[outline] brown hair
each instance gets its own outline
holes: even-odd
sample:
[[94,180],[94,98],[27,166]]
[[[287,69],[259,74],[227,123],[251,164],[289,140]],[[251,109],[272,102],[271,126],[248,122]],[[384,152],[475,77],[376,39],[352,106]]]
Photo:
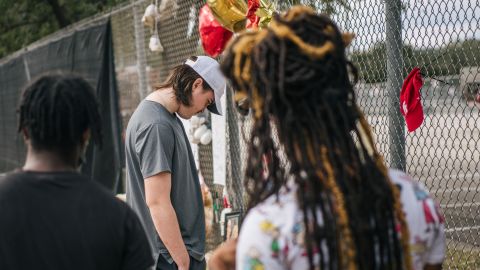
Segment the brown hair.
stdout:
[[[161,83],[154,85],[154,89],[157,90],[173,87],[177,101],[186,106],[190,106],[192,94],[192,90],[193,84],[198,78],[202,78],[202,85],[205,90],[214,90],[210,86],[198,73],[193,70],[193,68],[183,63],[173,68],[165,81]],[[197,60],[197,56],[191,56],[189,59],[193,61]]]

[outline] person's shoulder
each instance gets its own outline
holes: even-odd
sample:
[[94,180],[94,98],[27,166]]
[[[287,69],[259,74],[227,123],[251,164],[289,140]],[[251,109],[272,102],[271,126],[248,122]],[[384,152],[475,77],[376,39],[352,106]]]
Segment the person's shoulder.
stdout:
[[423,183],[403,172],[396,170],[391,170],[390,177],[392,181],[400,190],[400,198],[402,202],[402,206],[404,211],[413,215],[417,212],[425,216],[427,221],[432,220],[437,223],[443,223],[444,218],[439,206]]
[[441,264],[444,258],[445,252],[445,229],[444,225],[445,219],[439,205],[421,182],[402,171],[391,169],[389,175],[392,181],[400,189],[400,198],[403,211],[406,217],[410,235],[411,252],[417,264],[422,264],[426,262],[433,264]]
[[19,169],[17,169],[3,173],[0,173],[0,183],[7,179],[15,179],[23,177],[27,174],[26,173]]
[[33,189],[34,191],[35,175],[29,174],[19,170],[15,170],[7,173],[0,177],[0,207],[9,207],[10,209],[19,207],[19,203],[21,203],[24,199],[27,194],[31,194]]
[[408,174],[400,170],[391,168],[389,170],[388,168],[388,173],[391,180],[396,183],[410,183],[418,181]]
[[87,189],[88,189],[87,193],[92,201],[96,201],[99,206],[97,207],[103,208],[103,210],[113,211],[115,213],[119,215],[119,217],[126,215],[130,208],[126,203],[119,198],[114,195],[112,191],[109,190],[98,182],[89,180],[88,182]]
[[395,169],[389,169],[389,177],[392,182],[399,187],[400,187],[401,191],[406,188],[416,190],[421,190],[426,193],[428,193],[428,191],[424,184],[417,179],[413,177],[405,172]]
[[167,134],[171,132],[173,132],[173,126],[172,121],[168,120],[164,118],[160,117],[161,118],[151,119],[147,119],[143,122],[138,125],[138,129],[136,131],[138,137],[146,136],[151,133],[160,133]]
[[164,112],[164,110],[158,108],[159,104],[155,104],[155,102],[147,100],[143,100],[136,109],[130,118],[127,126],[127,130],[131,132],[133,131],[140,132],[143,130],[157,126],[171,126],[173,121],[171,116]]
[[14,189],[19,188],[22,186],[22,182],[24,182],[24,180],[28,180],[30,177],[25,173],[19,170],[15,170],[6,173],[1,176],[0,177],[0,192],[10,191],[10,190]]
[[167,122],[171,121],[175,119],[172,114],[171,114],[160,104],[154,101],[148,100],[142,100],[132,116],[132,118],[137,121],[144,123]]
[[100,183],[94,180],[89,180],[88,183],[89,183],[88,187],[94,195],[101,199],[112,201],[118,203],[116,202],[121,202],[121,200],[114,196],[113,192],[111,191],[106,187]]

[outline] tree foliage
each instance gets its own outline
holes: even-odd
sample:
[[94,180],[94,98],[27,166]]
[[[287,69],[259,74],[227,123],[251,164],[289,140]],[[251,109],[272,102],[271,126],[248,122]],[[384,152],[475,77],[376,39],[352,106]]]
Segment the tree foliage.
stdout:
[[[480,40],[455,41],[443,47],[438,48],[416,49],[409,45],[403,45],[402,51],[404,72],[403,77],[405,77],[412,68],[416,66],[422,68],[422,72],[427,76],[439,76],[459,74],[461,68],[475,66],[480,66],[480,61],[478,57],[480,54]],[[359,69],[360,79],[367,83],[381,82],[386,81],[387,73],[387,69],[386,46],[384,42],[379,42],[366,51],[351,53],[351,59]]]
[[0,58],[18,50],[42,37],[54,32],[61,28],[85,18],[107,10],[116,5],[127,0],[84,0],[80,1],[70,0],[0,0]]

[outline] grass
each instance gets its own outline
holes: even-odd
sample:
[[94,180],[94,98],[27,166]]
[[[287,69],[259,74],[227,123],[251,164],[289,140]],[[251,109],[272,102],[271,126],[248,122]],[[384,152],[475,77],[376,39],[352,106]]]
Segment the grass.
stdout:
[[446,253],[446,257],[443,266],[444,269],[450,269],[467,270],[480,269],[480,249],[476,248],[469,248],[457,246],[449,246]]

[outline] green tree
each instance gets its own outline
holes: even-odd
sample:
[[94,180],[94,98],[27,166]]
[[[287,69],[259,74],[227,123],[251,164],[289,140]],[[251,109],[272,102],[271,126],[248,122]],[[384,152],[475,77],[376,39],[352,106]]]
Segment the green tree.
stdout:
[[45,36],[82,19],[107,10],[115,5],[128,0],[84,0],[80,1],[70,0],[0,0],[0,58],[18,50],[27,45]]
[[[452,42],[443,47],[438,48],[416,49],[409,45],[404,45],[402,50],[403,54],[404,72],[403,77],[407,76],[408,72],[414,67],[420,67],[426,76],[439,76],[459,74],[461,67],[480,66],[480,58],[476,57],[480,54],[480,41],[471,39],[473,40],[459,41]],[[386,81],[386,66],[387,62],[386,55],[386,47],[384,42],[379,42],[366,51],[356,51],[351,54],[351,60],[355,63],[359,70],[359,76],[362,81],[369,83],[381,82]]]

